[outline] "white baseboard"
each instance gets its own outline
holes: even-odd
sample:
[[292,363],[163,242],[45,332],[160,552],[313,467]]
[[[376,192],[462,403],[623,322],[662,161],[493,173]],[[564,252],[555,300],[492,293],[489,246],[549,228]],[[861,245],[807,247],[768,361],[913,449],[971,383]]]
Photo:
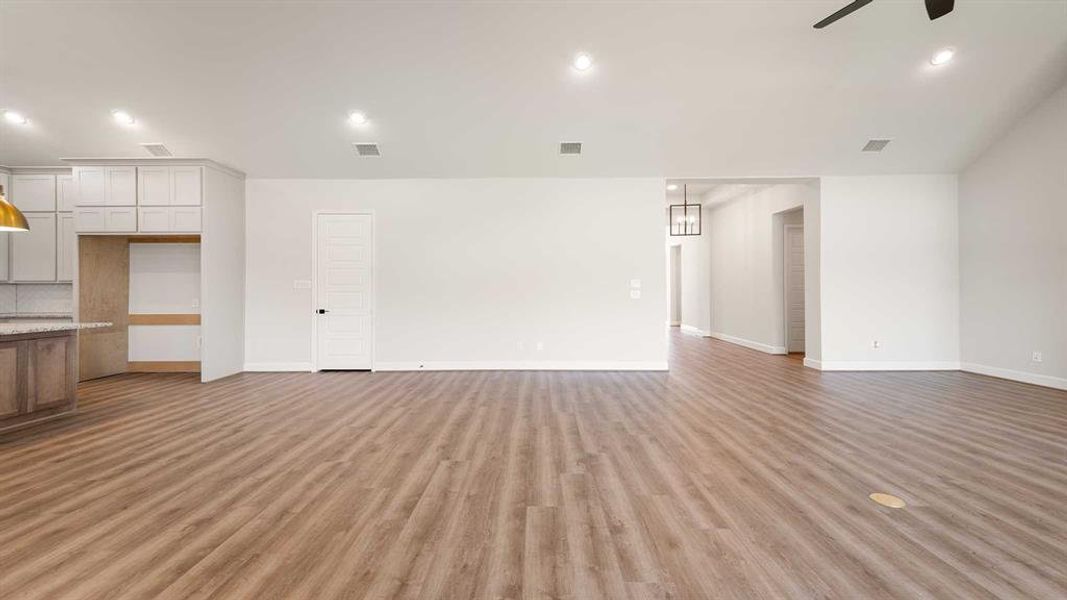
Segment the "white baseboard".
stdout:
[[694,326],[685,324],[684,323],[679,325],[681,332],[685,334],[695,335],[704,337],[708,337],[709,333],[698,328]]
[[311,363],[299,362],[289,362],[285,363],[244,363],[244,371],[251,372],[309,372],[313,370]]
[[1026,383],[1063,390],[1067,390],[1067,378],[1063,378],[995,367],[971,363],[962,363],[960,369],[963,371],[1005,379]]
[[770,354],[782,355],[787,354],[785,346],[775,346],[738,337],[718,332],[707,332],[707,336]]
[[960,363],[955,361],[818,361],[806,358],[803,362],[805,366],[825,371],[949,371],[960,370]]
[[426,362],[376,362],[375,371],[482,371],[486,370],[545,371],[668,371],[667,361],[430,361]]

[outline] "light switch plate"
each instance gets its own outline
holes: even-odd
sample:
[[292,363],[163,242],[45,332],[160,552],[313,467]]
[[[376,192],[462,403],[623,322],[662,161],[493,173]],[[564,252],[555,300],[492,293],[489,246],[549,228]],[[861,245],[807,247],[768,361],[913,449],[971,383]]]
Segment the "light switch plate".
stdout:
[[293,280],[293,289],[311,289],[311,280]]
[[630,287],[636,289],[640,289],[642,285],[642,283],[640,279],[631,279],[630,282]]

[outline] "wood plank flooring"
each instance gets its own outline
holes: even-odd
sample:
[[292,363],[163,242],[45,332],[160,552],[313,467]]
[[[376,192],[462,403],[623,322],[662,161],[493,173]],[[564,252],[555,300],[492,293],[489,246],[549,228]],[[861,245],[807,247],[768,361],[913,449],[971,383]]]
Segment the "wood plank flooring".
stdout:
[[[799,359],[767,355],[718,341],[672,334],[671,373],[492,372],[245,374],[204,386],[187,374],[132,374],[82,384],[82,413],[29,431],[0,436],[0,597],[12,599],[103,598],[611,598],[1067,598],[1067,393],[963,373],[823,373],[802,368]],[[875,491],[902,496],[908,507],[893,511],[866,498]]]

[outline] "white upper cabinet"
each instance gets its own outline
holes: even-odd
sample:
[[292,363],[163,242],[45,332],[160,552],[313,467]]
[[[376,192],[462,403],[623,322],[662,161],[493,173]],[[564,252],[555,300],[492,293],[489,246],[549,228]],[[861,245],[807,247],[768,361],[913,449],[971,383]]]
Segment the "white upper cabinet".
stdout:
[[201,231],[201,207],[147,207],[143,206],[138,208],[138,231],[144,233],[195,233]]
[[31,229],[27,232],[21,232],[11,237],[11,280],[17,282],[56,281],[56,213],[51,213],[23,213]]
[[170,232],[170,209],[167,207],[142,207],[138,209],[138,230],[141,232]]
[[170,210],[170,230],[173,232],[201,232],[201,209],[198,207],[172,207]]
[[74,258],[77,252],[77,236],[75,232],[74,215],[70,213],[62,213],[57,215],[57,238],[56,243],[57,281],[68,282],[73,280],[73,272]]
[[77,206],[135,206],[137,202],[137,168],[132,166],[117,166],[113,167],[75,167],[73,172]]
[[44,175],[30,174],[19,174],[11,176],[13,187],[10,200],[23,212],[47,212],[56,210],[56,176],[51,174]]
[[171,197],[171,204],[177,206],[199,206],[202,202],[202,167],[197,166],[193,167],[172,167],[173,193]]
[[106,204],[112,206],[135,206],[137,201],[136,167],[124,167],[106,167],[107,187],[107,197]]
[[136,208],[130,207],[112,208],[110,207],[105,209],[105,221],[106,227],[105,231],[110,232],[137,232],[137,219]]
[[78,206],[101,206],[107,203],[106,167],[74,167],[73,172],[76,191],[76,202]]
[[171,167],[151,166],[149,167],[137,167],[138,189],[138,204],[142,206],[167,206],[171,204],[172,174]]
[[58,175],[56,178],[56,197],[57,211],[64,212],[72,212],[77,203],[77,190],[73,175]]

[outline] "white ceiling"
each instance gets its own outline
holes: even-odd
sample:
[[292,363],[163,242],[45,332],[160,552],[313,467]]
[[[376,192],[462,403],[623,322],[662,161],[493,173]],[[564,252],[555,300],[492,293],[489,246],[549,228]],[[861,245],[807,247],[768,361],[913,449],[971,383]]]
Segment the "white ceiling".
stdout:
[[[138,142],[165,142],[177,155],[210,157],[260,177],[338,177],[629,176],[726,177],[957,171],[1019,116],[1062,82],[1067,69],[1067,1],[959,0],[954,14],[929,23],[920,0],[880,0],[820,32],[810,26],[848,0],[678,3],[584,3],[404,4],[203,2],[93,5],[87,2],[42,3],[0,2],[0,108],[18,109],[33,120],[26,128],[0,121],[0,165],[54,164],[66,156],[147,156]],[[937,70],[927,63],[930,54],[948,44],[958,48],[957,61]],[[358,160],[349,144],[355,141],[379,141],[383,158]],[[578,76],[567,64],[577,50],[588,51],[597,61],[591,72]],[[139,119],[136,127],[124,130],[109,118],[110,109],[126,108]],[[859,150],[870,136],[894,138],[883,154],[861,154]],[[582,157],[558,157],[555,145],[562,140],[585,142]],[[344,115],[356,107],[373,119],[366,131],[348,127]]]

